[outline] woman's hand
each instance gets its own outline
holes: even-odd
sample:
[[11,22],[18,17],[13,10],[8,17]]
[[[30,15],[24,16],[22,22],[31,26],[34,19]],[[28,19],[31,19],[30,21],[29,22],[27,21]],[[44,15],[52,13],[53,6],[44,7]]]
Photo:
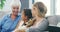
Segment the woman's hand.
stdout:
[[20,32],[27,32],[24,30],[20,30]]
[[19,30],[21,29],[13,31],[16,32],[26,32],[25,29]]
[[25,26],[27,27],[31,27],[34,23],[36,20],[34,17],[33,19],[31,19],[29,20],[27,25]]
[[17,30],[14,32],[27,32],[24,30]]
[[31,19],[26,26],[29,27],[33,25],[33,21]]

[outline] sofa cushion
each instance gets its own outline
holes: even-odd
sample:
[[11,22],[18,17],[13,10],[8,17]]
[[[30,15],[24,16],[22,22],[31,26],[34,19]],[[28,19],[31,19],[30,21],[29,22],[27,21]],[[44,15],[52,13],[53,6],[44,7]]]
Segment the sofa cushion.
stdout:
[[60,22],[60,16],[56,15],[58,16],[48,16],[47,19],[49,21],[49,25],[54,26],[55,26],[59,23],[57,22]]

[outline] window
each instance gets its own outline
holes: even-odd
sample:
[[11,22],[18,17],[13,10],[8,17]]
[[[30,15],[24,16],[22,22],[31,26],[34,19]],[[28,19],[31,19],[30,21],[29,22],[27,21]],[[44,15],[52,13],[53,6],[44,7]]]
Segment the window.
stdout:
[[12,0],[6,0],[4,3],[4,5],[2,9],[0,10],[5,11],[10,11],[10,4]]
[[56,15],[60,15],[60,0],[56,0]]
[[0,18],[6,14],[10,13],[11,10],[10,7],[11,0],[7,0],[3,2],[5,3],[4,4],[2,9],[0,9]]

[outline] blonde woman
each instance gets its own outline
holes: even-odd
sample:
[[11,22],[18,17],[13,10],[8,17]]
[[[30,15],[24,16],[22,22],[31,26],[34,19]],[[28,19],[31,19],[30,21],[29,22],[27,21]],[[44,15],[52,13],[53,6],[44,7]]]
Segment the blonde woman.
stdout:
[[33,4],[32,11],[32,15],[35,20],[32,26],[24,30],[25,29],[21,30],[19,31],[21,32],[44,32],[47,28],[49,24],[47,20],[45,18],[45,14],[47,13],[47,9],[45,5],[41,2],[35,2],[37,3]]
[[32,14],[33,16],[36,20],[32,26],[27,30],[25,31],[34,32],[41,32],[45,31],[48,26],[48,22],[45,18],[45,14],[47,13],[47,9],[45,5],[41,2],[38,2],[34,4],[32,8]]

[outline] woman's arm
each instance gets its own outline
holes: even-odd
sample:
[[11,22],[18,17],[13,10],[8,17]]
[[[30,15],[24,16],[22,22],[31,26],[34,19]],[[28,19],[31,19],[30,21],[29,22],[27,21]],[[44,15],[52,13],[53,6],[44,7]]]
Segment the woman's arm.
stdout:
[[23,28],[23,30],[19,30],[19,31],[24,32],[45,32],[45,31],[47,28],[49,24],[48,21],[45,20],[43,21],[40,23],[38,23],[40,24],[36,26],[38,27],[35,27],[31,26],[31,27],[24,30]]
[[2,28],[3,23],[4,24],[6,20],[6,18],[8,16],[5,16],[1,19],[0,26],[0,32]]
[[27,32],[41,32],[45,31],[49,24],[48,25],[48,21],[44,20],[44,21],[40,23],[37,27],[30,27],[30,28],[25,31]]

